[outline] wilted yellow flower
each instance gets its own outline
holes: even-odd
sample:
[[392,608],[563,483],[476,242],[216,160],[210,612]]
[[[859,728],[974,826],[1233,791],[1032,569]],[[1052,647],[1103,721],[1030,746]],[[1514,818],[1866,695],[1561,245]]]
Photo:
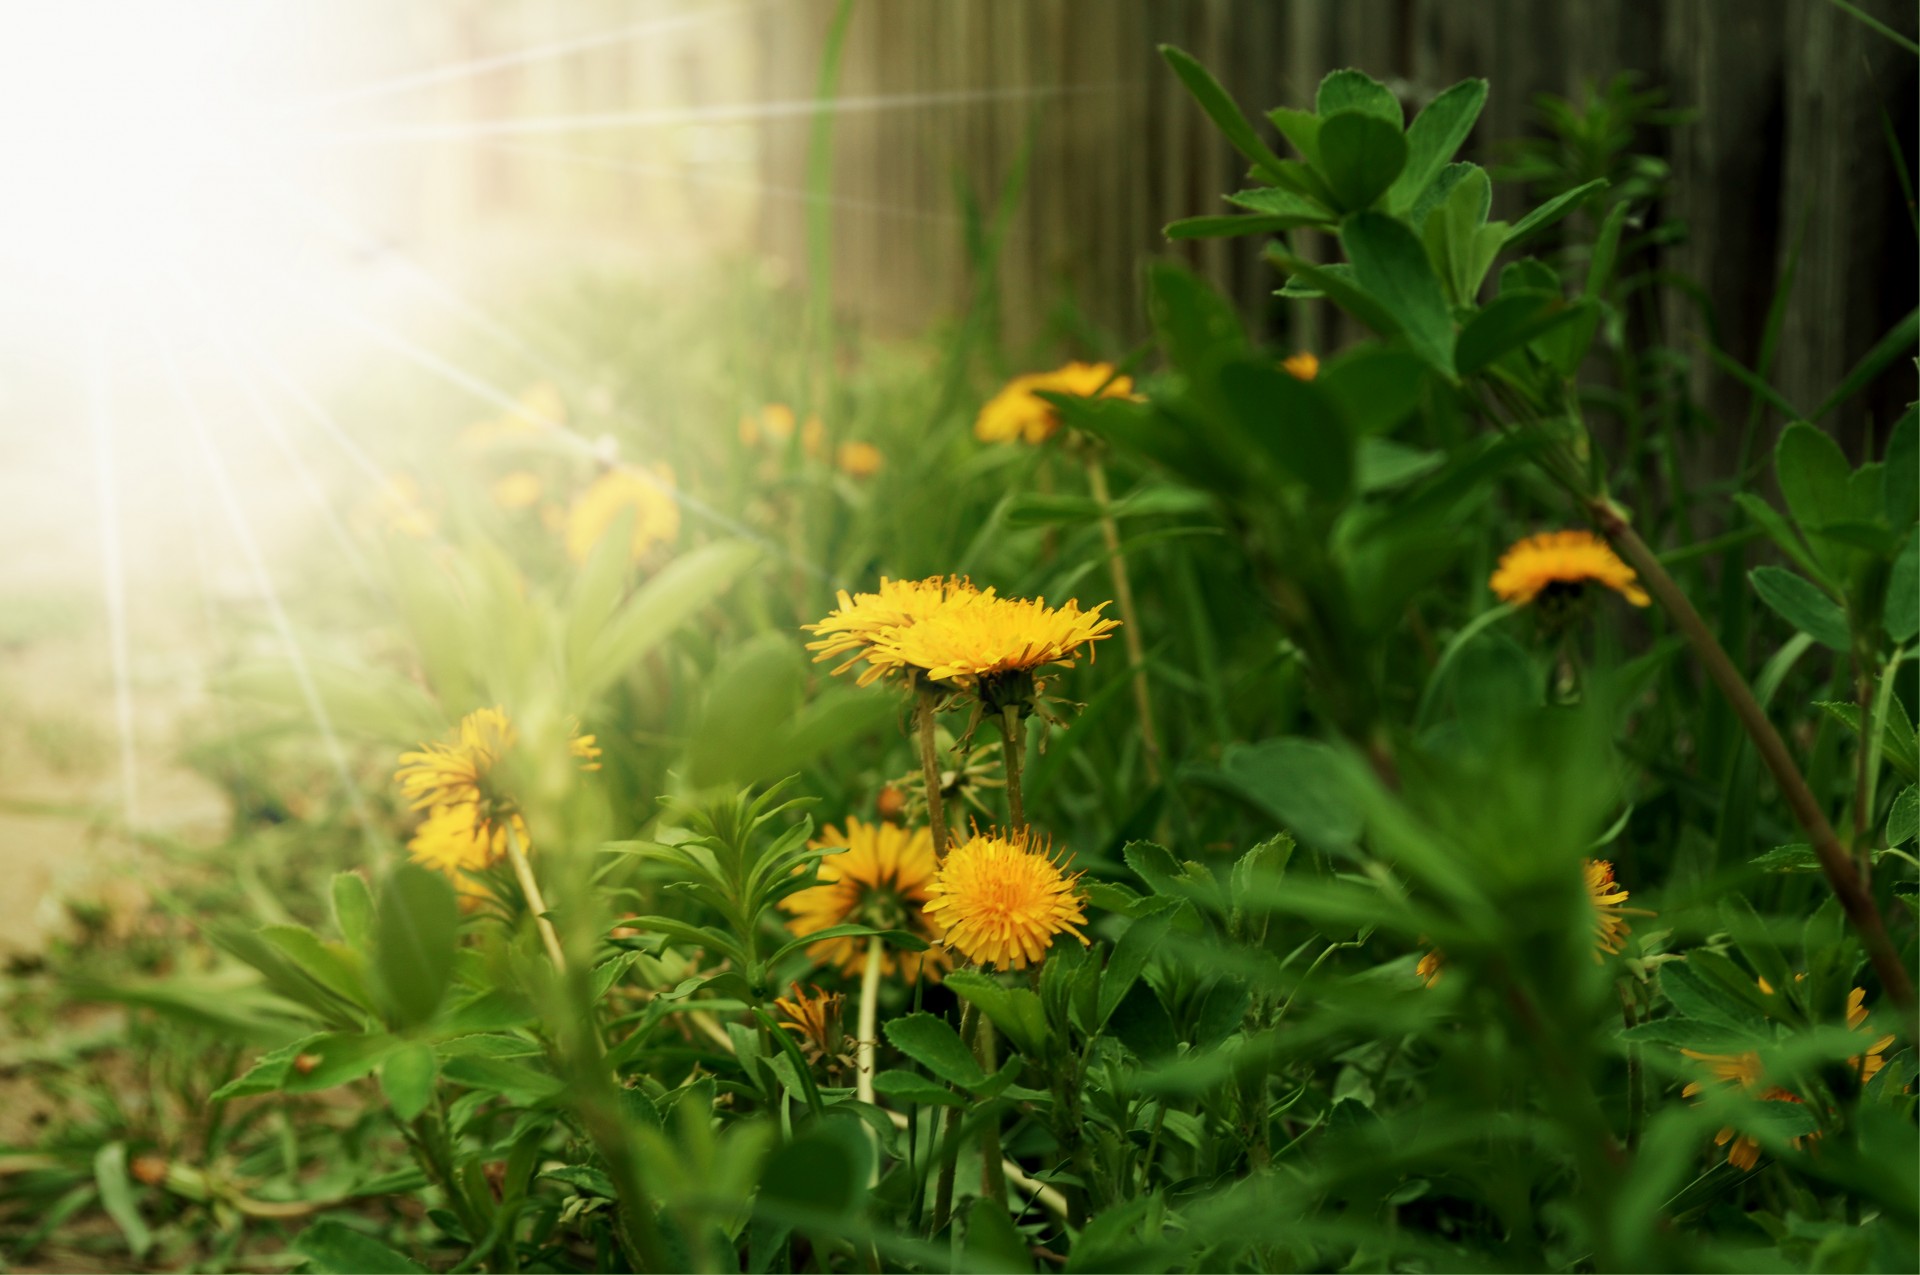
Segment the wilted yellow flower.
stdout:
[[1576,598],[1590,582],[1615,590],[1635,606],[1649,606],[1650,596],[1638,585],[1636,574],[1603,539],[1589,531],[1576,529],[1545,533],[1523,539],[1507,549],[1490,580],[1491,589],[1505,602],[1528,606],[1541,596]]
[[[1739,1086],[1762,1101],[1803,1102],[1799,1095],[1779,1086],[1770,1086],[1761,1091],[1763,1068],[1757,1051],[1746,1051],[1736,1054],[1705,1053],[1683,1048],[1681,1054],[1706,1065],[1715,1083],[1728,1086]],[[1714,1140],[1716,1146],[1728,1146],[1727,1163],[1750,1172],[1758,1163],[1760,1147],[1757,1141],[1729,1126],[1718,1131]],[[1694,1097],[1705,1089],[1702,1081],[1692,1081],[1681,1090],[1684,1097]],[[1791,1145],[1797,1149],[1803,1145],[1805,1137],[1791,1138]]]
[[1055,936],[1067,932],[1088,943],[1079,927],[1085,923],[1085,897],[1076,889],[1080,874],[1068,875],[1043,846],[1036,845],[1030,830],[977,832],[947,855],[927,889],[925,911],[929,920],[945,929],[944,945],[975,963],[1019,970],[1043,959]]
[[870,477],[883,467],[884,458],[879,448],[870,443],[861,441],[851,441],[840,444],[836,451],[835,461],[837,468],[853,477],[859,478]]
[[1054,371],[1021,375],[1014,378],[980,409],[974,428],[976,438],[985,443],[1023,440],[1031,445],[1045,442],[1062,424],[1054,405],[1036,394],[1040,391],[1085,397],[1131,397],[1132,379],[1123,375],[1116,376],[1111,364],[1071,362]]
[[507,440],[563,425],[566,419],[565,403],[557,387],[548,382],[538,382],[520,395],[515,410],[471,425],[460,436],[460,446],[468,450],[485,450]]
[[[816,652],[815,663],[844,655],[849,657],[831,671],[837,675],[868,655],[882,633],[914,625],[931,615],[951,599],[981,595],[968,580],[958,577],[932,577],[917,581],[891,580],[882,576],[877,592],[853,594],[839,590],[837,608],[821,621],[801,627],[819,636],[806,647]],[[871,663],[858,681],[862,686],[871,682],[888,669]]]
[[784,403],[770,403],[754,412],[742,415],[738,428],[740,440],[747,447],[757,447],[764,441],[779,445],[791,438],[795,431],[797,418],[792,408]]
[[[938,923],[921,911],[938,864],[928,828],[908,829],[889,823],[870,824],[849,817],[844,833],[829,825],[812,847],[847,847],[844,853],[825,856],[818,861],[817,885],[798,891],[781,901],[781,907],[792,914],[789,926],[801,938],[837,925],[858,924],[917,932],[932,942],[943,934]],[[811,944],[807,951],[812,960],[852,976],[863,972],[869,942],[865,938],[838,937]],[[882,973],[891,975],[896,969],[909,981],[922,972],[935,979],[948,963],[945,953],[936,948],[923,952],[882,952]]]
[[1300,351],[1282,360],[1282,369],[1297,379],[1304,381],[1316,380],[1320,365],[1317,356],[1310,352]]
[[[408,845],[413,861],[446,873],[459,884],[464,884],[462,873],[482,870],[506,856],[509,832],[518,837],[523,849],[532,849],[527,827],[514,800],[497,786],[494,771],[518,742],[517,731],[501,707],[490,707],[468,713],[446,740],[423,744],[420,750],[403,753],[395,777],[412,809],[429,811]],[[597,770],[600,751],[592,735],[579,735],[576,730],[569,742],[569,752],[587,770]]]
[[567,520],[566,545],[570,558],[583,563],[616,519],[627,509],[635,511],[630,553],[637,559],[655,544],[673,540],[679,533],[681,515],[671,468],[662,462],[644,470],[623,465],[607,470],[574,502]]
[[803,992],[797,982],[791,985],[792,999],[776,998],[774,1004],[786,1020],[780,1024],[786,1030],[794,1032],[801,1042],[805,1056],[812,1062],[839,1060],[844,1053],[844,996],[839,993],[825,993],[817,986],[812,987],[811,994]]
[[1048,607],[1043,599],[1010,599],[985,594],[952,599],[912,626],[883,629],[873,641],[868,664],[884,669],[913,668],[932,680],[971,690],[981,681],[1032,672],[1047,665],[1071,666],[1082,649],[1108,636],[1120,621],[1100,616],[1107,602],[1083,613],[1072,599],[1058,608]]
[[1436,947],[1423,954],[1415,969],[1416,974],[1427,988],[1431,988],[1437,984],[1445,966],[1444,954]]
[[504,475],[494,481],[490,490],[495,503],[506,509],[517,510],[532,506],[540,499],[543,489],[542,479],[532,471],[518,470]]

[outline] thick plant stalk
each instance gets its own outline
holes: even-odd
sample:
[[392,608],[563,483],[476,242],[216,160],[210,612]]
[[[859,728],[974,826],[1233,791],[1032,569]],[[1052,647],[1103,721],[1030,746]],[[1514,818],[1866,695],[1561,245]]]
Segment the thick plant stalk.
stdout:
[[522,847],[516,830],[509,824],[507,828],[507,854],[518,882],[535,917],[536,925],[548,954],[556,970],[564,974],[567,968],[565,956],[556,931],[547,915],[548,910],[539,886]]
[[877,934],[870,937],[861,986],[855,1053],[856,1095],[858,1101],[876,1106],[874,1079],[877,1038],[877,1005],[883,958],[883,941]]
[[1627,521],[1622,511],[1604,496],[1588,499],[1588,511],[1594,522],[1638,574],[1644,586],[1680,628],[1751,739],[1798,822],[1807,833],[1822,870],[1862,942],[1888,996],[1901,1011],[1909,1040],[1916,1037],[1914,984],[1888,934],[1881,913],[1779,735],[1738,670],[1683,591]]
[[1024,830],[1027,826],[1024,804],[1022,767],[1024,759],[1024,720],[1019,706],[1009,706],[996,717],[1003,739],[1004,768],[1011,829],[1016,832]]
[[1099,522],[1113,584],[1116,609],[1122,622],[1121,634],[1127,655],[1142,744],[1143,768],[1150,784],[1157,785],[1161,777],[1161,749],[1155,724],[1144,662],[1143,644],[1136,616],[1128,566],[1121,547],[1117,523],[1113,516],[1110,491],[1103,464],[1097,456],[1089,453],[1084,461],[1091,493],[1099,509]]
[[[981,1135],[982,1173],[982,1191],[988,1197],[1007,1206],[1007,1191],[998,1115],[988,1121]],[[973,1043],[976,1056],[984,1072],[990,1076],[998,1070],[993,1024],[983,1015],[976,1015],[974,1022],[975,1037]]]
[[942,791],[942,777],[939,769],[933,691],[922,687],[917,693],[916,728],[922,771],[925,778],[929,827],[936,854],[943,857],[949,846]]
[[[936,1185],[935,1204],[931,1233],[937,1235],[950,1221],[959,1147],[958,1133],[962,1108],[949,1106],[945,1110],[940,1141],[937,1150],[940,1160]],[[970,1041],[977,1012],[972,1001],[962,1001],[960,1032],[963,1041]]]

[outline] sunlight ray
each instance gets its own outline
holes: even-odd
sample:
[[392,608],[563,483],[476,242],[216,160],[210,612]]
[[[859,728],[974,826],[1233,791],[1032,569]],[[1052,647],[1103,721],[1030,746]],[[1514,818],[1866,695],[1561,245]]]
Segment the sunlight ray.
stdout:
[[121,510],[115,460],[111,370],[104,337],[97,325],[90,325],[87,337],[87,380],[88,416],[96,479],[103,593],[107,620],[118,748],[123,826],[131,830],[139,823],[135,708],[132,688],[126,579],[122,545]]
[[372,838],[375,824],[313,675],[257,541],[241,507],[224,461],[211,439],[201,405],[189,385],[169,333],[156,333],[171,389],[184,414],[212,483],[222,512],[283,647],[302,696],[322,738],[324,748],[363,835]]
[[694,123],[745,122],[821,114],[857,114],[927,107],[964,105],[1113,91],[1119,84],[963,89],[829,99],[810,98],[710,106],[464,121],[452,123],[405,125],[373,129],[318,132],[312,140],[319,145],[374,144],[463,140],[496,136],[530,135],[669,126]]
[[713,7],[701,12],[647,19],[616,28],[414,72],[357,87],[323,94],[299,105],[299,111],[336,108],[380,99],[549,59],[598,50],[641,39],[708,24],[766,6],[767,0]]

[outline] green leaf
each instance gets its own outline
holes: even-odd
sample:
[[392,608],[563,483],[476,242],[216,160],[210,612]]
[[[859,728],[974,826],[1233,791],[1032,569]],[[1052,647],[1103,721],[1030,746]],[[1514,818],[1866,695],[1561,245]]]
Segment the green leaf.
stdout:
[[310,1040],[288,1070],[281,1087],[288,1093],[317,1092],[367,1076],[404,1042],[386,1033],[334,1033]]
[[1038,1058],[1045,1052],[1049,1035],[1044,1005],[1031,989],[1005,986],[987,974],[978,971],[962,970],[951,973],[946,980],[946,986],[957,995],[973,1004],[1021,1053]]
[[1767,535],[1770,540],[1828,592],[1837,592],[1829,577],[1785,519],[1762,498],[1754,493],[1740,492],[1734,495],[1735,502]]
[[230,1080],[212,1093],[209,1102],[225,1101],[232,1098],[278,1091],[283,1087],[298,1056],[309,1051],[316,1042],[326,1038],[323,1033],[305,1036],[263,1055],[244,1073]]
[[1320,167],[1342,211],[1355,211],[1370,207],[1391,186],[1407,163],[1407,141],[1397,125],[1359,111],[1344,111],[1323,119],[1319,133]]
[[379,1241],[333,1218],[323,1218],[308,1227],[292,1240],[290,1248],[307,1258],[313,1270],[324,1275],[414,1275],[427,1269]]
[[1491,204],[1491,182],[1485,172],[1475,167],[1455,183],[1445,199],[1435,206],[1417,228],[1433,269],[1439,274],[1454,304],[1467,307],[1476,304],[1481,283],[1499,247],[1499,230],[1488,235],[1486,221]]
[[1460,334],[1454,357],[1456,367],[1462,376],[1476,372],[1581,313],[1557,294],[1503,292],[1469,320]]
[[[1402,321],[1387,304],[1360,284],[1352,268],[1346,263],[1320,267],[1282,253],[1270,253],[1270,259],[1291,276],[1280,294],[1292,297],[1325,297],[1384,336],[1397,336],[1405,330]],[[1304,286],[1296,289],[1296,281]]]
[[1267,118],[1290,142],[1303,160],[1312,165],[1318,165],[1320,156],[1318,142],[1321,120],[1317,114],[1292,108],[1275,108],[1267,112]]
[[1809,843],[1795,843],[1775,847],[1749,860],[1750,864],[1764,871],[1778,873],[1809,873],[1820,871],[1820,861]]
[[1290,737],[1253,744],[1232,744],[1224,754],[1220,774],[1227,784],[1301,838],[1322,851],[1343,852],[1356,841],[1364,824],[1363,814],[1350,793],[1345,772],[1333,748],[1319,741]]
[[1798,575],[1779,567],[1763,566],[1749,571],[1749,579],[1763,601],[1790,624],[1831,649],[1844,653],[1851,649],[1851,634],[1845,611],[1817,587]]
[[1406,130],[1407,162],[1389,193],[1389,207],[1397,211],[1410,208],[1468,137],[1483,108],[1489,87],[1485,79],[1467,79],[1449,88],[1430,101]]
[[1619,242],[1630,208],[1628,201],[1621,201],[1613,206],[1607,215],[1593,247],[1585,288],[1586,296],[1597,298],[1602,297],[1611,282],[1613,271],[1617,262]]
[[1743,1000],[1732,995],[1715,980],[1704,977],[1694,968],[1690,957],[1688,962],[1669,962],[1660,967],[1659,979],[1661,989],[1677,1011],[1688,1019],[1740,1035],[1752,1034],[1762,1020],[1761,1015]]
[[1171,1017],[1151,985],[1137,980],[1115,1007],[1106,1022],[1106,1030],[1142,1060],[1150,1062],[1171,1056],[1178,1048],[1179,1038]]
[[[1851,508],[1850,489],[1852,470],[1836,441],[1818,428],[1803,421],[1793,422],[1782,432],[1775,449],[1776,477],[1791,515],[1802,533],[1812,537],[1821,526],[1848,520]],[[1831,549],[1821,553],[1822,546],[1815,542],[1814,551],[1830,567],[1839,566],[1840,560]]]
[[964,1249],[968,1267],[973,1270],[1003,1272],[1030,1272],[1034,1270],[1033,1259],[1026,1240],[1013,1224],[1005,1204],[995,1199],[981,1197],[974,1200],[968,1213]]
[[1265,363],[1244,362],[1227,365],[1221,372],[1220,385],[1240,424],[1243,435],[1268,454],[1285,473],[1306,485],[1314,494],[1330,502],[1340,500],[1351,490],[1355,449],[1344,424],[1326,391]]
[[1148,269],[1148,314],[1170,364],[1194,378],[1203,378],[1216,366],[1243,353],[1247,341],[1237,313],[1226,299],[1191,271],[1170,263],[1157,263]]
[[1393,313],[1403,326],[1410,346],[1434,368],[1453,379],[1452,352],[1454,336],[1446,300],[1420,241],[1400,221],[1378,212],[1357,212],[1345,220],[1339,235],[1354,266],[1357,283]]
[[114,1141],[101,1146],[95,1154],[93,1165],[95,1182],[103,1208],[119,1229],[136,1259],[143,1258],[153,1243],[153,1236],[135,1201],[133,1186],[127,1170],[126,1148],[124,1142]]
[[872,1158],[870,1146],[857,1121],[830,1119],[813,1123],[768,1156],[759,1178],[759,1205],[785,1207],[815,1215],[852,1216],[864,1197]]
[[536,1107],[554,1100],[565,1092],[566,1085],[554,1076],[523,1064],[499,1058],[475,1056],[462,1056],[445,1060],[441,1067],[441,1074],[451,1082],[499,1094],[518,1106]]
[[607,686],[620,678],[697,612],[721,596],[763,559],[761,547],[738,539],[717,541],[691,550],[674,558],[632,595],[601,630],[574,676],[573,694],[578,701],[590,701]]
[[1896,530],[1913,526],[1920,515],[1920,408],[1910,407],[1891,431],[1884,458],[1883,481],[1884,485],[1883,508],[1887,523]]
[[1361,438],[1393,429],[1419,408],[1429,379],[1425,362],[1400,346],[1369,342],[1357,344],[1322,366],[1315,384],[1335,402],[1353,435]]
[[1887,845],[1896,847],[1920,837],[1920,789],[1910,783],[1894,799],[1887,818],[1885,833]]
[[1399,488],[1428,475],[1445,465],[1446,457],[1443,453],[1412,448],[1385,438],[1367,438],[1362,440],[1356,459],[1356,483],[1359,490],[1369,494]]
[[1347,68],[1333,71],[1323,78],[1316,92],[1315,111],[1324,120],[1339,112],[1358,111],[1390,123],[1397,131],[1404,126],[1404,112],[1397,99],[1386,87],[1358,69]]
[[928,1013],[914,1013],[887,1021],[883,1030],[895,1047],[942,1079],[968,1089],[976,1087],[988,1079],[978,1063],[951,1026],[943,1019]]
[[1256,167],[1272,177],[1280,174],[1282,161],[1256,135],[1251,124],[1219,83],[1189,54],[1171,44],[1161,44],[1158,51],[1201,107],[1234,147]]
[[1910,532],[1894,563],[1888,583],[1882,620],[1888,635],[1895,643],[1904,644],[1912,640],[1920,629],[1920,527]]
[[259,936],[281,952],[301,973],[349,1003],[371,1010],[372,1006],[357,959],[350,951],[337,944],[325,944],[308,928],[296,925],[268,925],[258,931]]
[[377,903],[374,949],[376,983],[390,1021],[405,1028],[428,1022],[437,1010],[452,979],[458,923],[458,909],[453,889],[444,877],[413,864],[401,864],[388,876]]
[[1236,237],[1250,235],[1268,235],[1304,225],[1319,224],[1325,221],[1325,215],[1305,218],[1253,215],[1193,216],[1170,223],[1163,229],[1167,238],[1175,241],[1195,239]]
[[395,1114],[403,1121],[411,1121],[425,1110],[431,1101],[438,1065],[434,1050],[431,1046],[417,1041],[404,1044],[386,1058],[380,1069],[381,1088]]
[[1511,246],[1556,223],[1574,210],[1592,194],[1607,187],[1609,183],[1603,179],[1594,179],[1543,204],[1512,225],[1504,234],[1502,246]]
[[1175,913],[1169,911],[1135,920],[1112,949],[1101,979],[1096,1025],[1104,1026],[1120,1003],[1132,989],[1157,949],[1164,942]]
[[1857,393],[1897,360],[1912,358],[1913,349],[1920,338],[1920,310],[1915,310],[1894,325],[1856,365],[1842,382],[1810,415],[1810,420],[1819,421],[1840,404]]
[[1325,206],[1291,191],[1275,187],[1261,187],[1242,191],[1226,197],[1228,203],[1258,214],[1291,219],[1298,218],[1300,224],[1326,223],[1332,220],[1331,213]]
[[331,903],[334,922],[343,939],[351,947],[363,953],[369,950],[374,929],[375,908],[372,893],[365,877],[356,871],[336,873],[331,886]]
[[874,1092],[900,1103],[954,1107],[958,1108],[972,1105],[970,1098],[917,1073],[897,1070],[878,1072],[873,1079]]
[[1718,909],[1723,925],[1750,966],[1775,989],[1785,988],[1792,980],[1792,970],[1769,933],[1767,924],[1743,895],[1735,892],[1721,895]]
[[[1916,771],[1917,762],[1915,730],[1901,699],[1896,695],[1889,701],[1887,716],[1882,723],[1882,754],[1885,760],[1909,780],[1920,778]],[[1858,736],[1860,730],[1858,705],[1852,703],[1822,700],[1818,706]]]

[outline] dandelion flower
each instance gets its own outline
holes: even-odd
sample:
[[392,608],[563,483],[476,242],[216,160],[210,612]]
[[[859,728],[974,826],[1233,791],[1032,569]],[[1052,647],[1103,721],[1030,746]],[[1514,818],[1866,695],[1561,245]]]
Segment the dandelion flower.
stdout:
[[[1706,1053],[1683,1048],[1681,1054],[1706,1065],[1714,1083],[1725,1086],[1738,1086],[1762,1101],[1802,1102],[1801,1096],[1776,1085],[1762,1088],[1763,1068],[1757,1051],[1746,1051],[1736,1054]],[[1715,1145],[1728,1147],[1727,1163],[1745,1171],[1751,1171],[1758,1163],[1761,1148],[1755,1139],[1730,1126],[1720,1129],[1714,1139]],[[1704,1091],[1705,1083],[1693,1080],[1682,1089],[1683,1097],[1693,1097]],[[1791,1138],[1791,1145],[1797,1149],[1805,1143],[1804,1135]]]
[[1021,970],[1042,960],[1057,934],[1068,933],[1088,943],[1080,928],[1085,922],[1085,898],[1076,888],[1080,874],[1069,875],[1024,829],[1016,832],[978,831],[967,841],[950,852],[927,887],[926,916],[945,931],[944,945],[974,963]]
[[520,395],[515,409],[494,418],[476,423],[464,430],[459,440],[462,449],[484,451],[519,437],[563,425],[566,419],[565,402],[556,386],[548,382],[538,382]]
[[[825,856],[818,861],[817,884],[782,899],[781,907],[792,914],[789,925],[795,935],[802,937],[847,923],[913,931],[934,942],[943,934],[938,922],[922,911],[938,866],[928,828],[908,829],[889,823],[870,824],[849,817],[844,833],[829,825],[812,844],[815,848],[846,847],[844,853]],[[809,945],[808,954],[815,961],[853,977],[863,971],[869,941],[863,938],[837,937]],[[923,972],[935,979],[947,963],[944,953],[932,948],[926,952],[882,952],[882,973],[889,976],[897,969],[909,981]]]
[[[465,873],[481,871],[506,856],[509,834],[518,838],[523,849],[532,849],[527,828],[515,802],[496,784],[495,771],[518,742],[517,730],[501,708],[482,708],[466,715],[448,739],[422,745],[422,749],[401,754],[396,779],[411,808],[429,812],[409,842],[410,857],[418,864],[444,872],[462,885]],[[569,742],[569,753],[584,769],[597,770],[600,751],[593,735],[580,735],[575,730]]]
[[880,449],[871,443],[860,441],[851,441],[840,444],[835,453],[835,463],[837,468],[852,477],[859,478],[871,477],[883,467],[884,457]]
[[1037,396],[1039,391],[1086,397],[1131,397],[1132,383],[1128,376],[1116,376],[1111,364],[1071,362],[1054,371],[1017,376],[982,407],[974,426],[975,437],[983,442],[1004,442],[1018,440],[1037,445],[1049,439],[1062,423],[1054,404]]
[[1440,978],[1445,966],[1445,956],[1437,947],[1424,953],[1416,966],[1415,972],[1425,987],[1430,989],[1436,985]]
[[[816,652],[815,663],[847,654],[848,658],[831,671],[837,675],[868,655],[882,633],[914,625],[932,615],[951,599],[978,595],[971,583],[959,577],[933,577],[917,581],[891,580],[882,576],[877,592],[850,595],[844,590],[839,591],[837,608],[821,621],[802,628],[819,636],[806,647]],[[858,681],[864,686],[892,667],[871,664]]]
[[1616,591],[1636,606],[1648,606],[1651,598],[1638,583],[1636,574],[1601,537],[1587,530],[1567,530],[1540,534],[1518,541],[1505,552],[1491,578],[1490,586],[1504,602],[1526,606],[1545,596],[1548,600],[1572,600],[1578,598],[1588,584],[1598,584]]
[[680,531],[680,508],[674,493],[674,472],[664,464],[656,464],[648,471],[618,466],[602,474],[575,502],[567,517],[566,546],[570,558],[582,563],[620,515],[630,508],[634,514],[630,554],[637,559],[655,544],[674,540]]
[[543,486],[541,478],[530,471],[518,470],[506,474],[495,480],[490,489],[493,500],[504,509],[513,510],[525,509],[537,503],[541,497]]
[[1317,356],[1310,352],[1300,351],[1282,360],[1282,369],[1297,379],[1304,381],[1314,381],[1317,377],[1320,365]]
[[764,441],[777,445],[785,442],[793,436],[796,428],[797,418],[792,408],[784,403],[769,403],[755,412],[742,415],[738,428],[741,443],[749,448],[758,447]]
[[1583,864],[1586,887],[1595,911],[1595,957],[1597,961],[1609,954],[1618,954],[1630,928],[1624,916],[1645,914],[1636,910],[1623,907],[1629,898],[1629,893],[1615,882],[1611,861],[1587,859]]
[[1083,613],[1073,599],[1057,608],[1047,606],[1044,599],[1008,599],[984,595],[954,600],[911,626],[884,629],[874,641],[867,660],[878,668],[914,668],[931,680],[973,690],[981,683],[1028,674],[1048,665],[1072,666],[1081,650],[1108,636],[1120,621],[1103,617],[1104,602]]
[[817,986],[811,987],[811,994],[803,992],[797,982],[792,985],[792,999],[777,997],[773,1003],[785,1020],[780,1025],[797,1036],[809,1061],[839,1060],[844,1052],[844,996],[839,993],[825,993]]
[[[1884,1052],[1893,1044],[1895,1037],[1892,1033],[1875,1038],[1864,1050],[1862,1054],[1850,1059],[1849,1064],[1863,1084],[1873,1079],[1885,1065]],[[1850,993],[1847,1005],[1846,1022],[1850,1030],[1870,1035],[1871,1031],[1864,1003],[1865,989],[1856,987]]]

